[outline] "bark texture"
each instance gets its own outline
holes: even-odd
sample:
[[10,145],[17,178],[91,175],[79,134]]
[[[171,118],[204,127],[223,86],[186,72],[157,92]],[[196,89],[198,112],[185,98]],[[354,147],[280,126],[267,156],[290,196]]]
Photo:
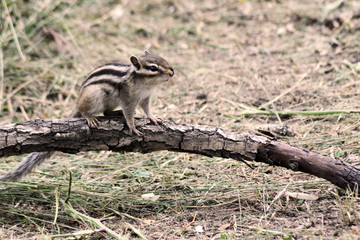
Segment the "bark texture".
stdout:
[[327,180],[344,189],[348,187],[355,190],[360,182],[360,169],[345,162],[322,155],[318,153],[265,138],[248,134],[242,134],[219,128],[197,125],[179,125],[165,120],[162,126],[156,126],[146,119],[136,120],[137,128],[145,135],[141,136],[130,136],[124,119],[120,117],[100,117],[100,126],[96,129],[88,127],[85,119],[73,118],[46,120],[34,120],[0,127],[0,156],[8,156],[32,152],[53,151],[60,151],[68,153],[76,153],[81,151],[102,150],[138,152],[145,153],[162,150],[195,153],[203,155],[230,158],[241,161],[245,160],[261,162],[290,169],[294,171],[301,171]]

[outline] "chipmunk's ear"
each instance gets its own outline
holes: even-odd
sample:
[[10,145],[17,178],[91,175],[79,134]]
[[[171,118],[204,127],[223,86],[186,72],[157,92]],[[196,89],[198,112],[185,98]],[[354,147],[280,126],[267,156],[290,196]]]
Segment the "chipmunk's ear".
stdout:
[[144,56],[152,54],[148,51],[146,50],[144,50],[144,51]]
[[135,56],[131,56],[130,59],[131,63],[134,65],[137,70],[139,70],[141,67],[142,66],[139,58]]

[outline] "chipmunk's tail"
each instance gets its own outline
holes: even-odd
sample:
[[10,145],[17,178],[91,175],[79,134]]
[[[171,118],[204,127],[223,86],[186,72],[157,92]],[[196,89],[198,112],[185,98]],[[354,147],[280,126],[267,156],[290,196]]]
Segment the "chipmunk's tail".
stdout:
[[51,156],[53,152],[36,152],[29,154],[18,166],[4,176],[0,178],[0,181],[7,182],[14,182],[18,180],[23,176],[27,175],[33,169],[40,164],[47,158]]
[[[18,180],[29,173],[36,167],[41,164],[44,160],[50,157],[53,153],[54,152],[35,152],[30,154],[18,165],[18,166],[4,176],[0,178],[0,182],[14,182]],[[81,113],[76,110],[69,116],[72,117],[81,117]]]

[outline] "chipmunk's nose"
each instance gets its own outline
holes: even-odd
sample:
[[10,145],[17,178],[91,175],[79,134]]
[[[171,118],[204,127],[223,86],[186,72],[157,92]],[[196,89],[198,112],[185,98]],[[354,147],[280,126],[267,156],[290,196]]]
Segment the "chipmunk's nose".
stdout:
[[174,71],[173,68],[170,68],[169,73],[170,76],[172,77],[174,75]]

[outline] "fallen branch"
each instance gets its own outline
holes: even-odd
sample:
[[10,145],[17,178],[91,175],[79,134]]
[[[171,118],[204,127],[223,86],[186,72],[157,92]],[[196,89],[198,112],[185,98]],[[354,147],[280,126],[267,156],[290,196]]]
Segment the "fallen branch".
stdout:
[[73,118],[46,120],[34,120],[0,127],[0,156],[7,156],[39,151],[60,151],[70,153],[76,153],[81,151],[108,150],[119,152],[125,151],[146,153],[163,150],[194,153],[214,157],[230,158],[241,161],[245,160],[261,162],[271,165],[284,167],[296,171],[304,172],[327,180],[344,189],[349,188],[355,190],[360,182],[360,169],[345,162],[304,149],[258,136],[247,134],[241,134],[227,130],[208,126],[190,125],[179,125],[166,120],[162,126],[155,126],[145,119],[136,120],[137,128],[145,134],[141,136],[130,136],[124,119],[120,117],[99,117],[100,123],[99,128],[95,129],[89,128],[84,119]]

